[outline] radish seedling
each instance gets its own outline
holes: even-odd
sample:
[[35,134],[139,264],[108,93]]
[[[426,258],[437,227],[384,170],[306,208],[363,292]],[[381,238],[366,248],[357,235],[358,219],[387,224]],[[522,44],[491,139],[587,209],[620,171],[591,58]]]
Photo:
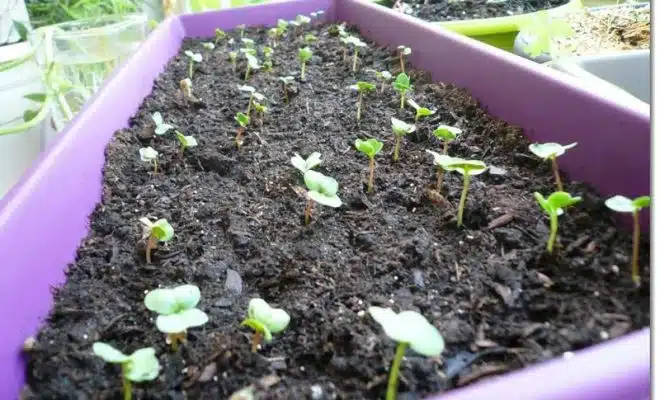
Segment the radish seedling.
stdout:
[[244,45],[245,45],[245,48],[250,49],[254,49],[255,45],[255,43],[253,39],[247,38],[242,38],[241,40]]
[[563,191],[563,187],[556,158],[564,154],[566,150],[570,149],[576,146],[578,142],[575,142],[565,146],[555,143],[546,143],[542,144],[536,143],[529,145],[529,150],[538,157],[544,160],[550,160],[552,164],[552,168],[558,192]]
[[457,222],[457,226],[462,226],[463,220],[463,215],[468,192],[469,185],[472,175],[478,175],[486,171],[488,168],[485,163],[479,160],[466,160],[458,158],[454,158],[442,168],[449,171],[457,171],[463,175],[463,187],[459,204]]
[[314,202],[335,208],[339,207],[343,204],[337,194],[338,188],[338,184],[336,180],[313,170],[307,170],[304,175],[304,180],[308,190],[307,194],[308,202],[305,212],[305,224],[309,224],[312,213]]
[[181,149],[181,154],[182,156],[186,149],[198,146],[198,143],[196,139],[192,136],[187,136],[182,133],[178,131],[175,131],[176,136],[178,141],[179,141]]
[[244,132],[249,124],[250,120],[249,116],[239,111],[234,118],[239,125],[236,136],[235,141],[237,147],[239,150],[243,142],[242,137]]
[[319,39],[314,35],[310,33],[310,34],[305,35],[304,40],[305,43],[307,44],[311,44]]
[[228,54],[230,60],[232,65],[232,71],[236,71],[237,62],[238,52],[234,51],[230,51]]
[[606,200],[605,205],[613,211],[632,214],[633,218],[633,250],[631,267],[632,273],[632,279],[635,285],[639,287],[641,283],[638,260],[639,258],[640,236],[640,230],[639,213],[642,209],[650,206],[651,202],[651,196],[642,196],[632,199],[620,195],[616,195]]
[[458,135],[462,134],[462,130],[458,128],[452,126],[444,125],[440,125],[433,131],[433,135],[444,143],[443,148],[443,153],[446,155],[448,151],[448,143],[456,139]]
[[400,69],[402,73],[405,73],[405,57],[411,54],[411,49],[408,47],[401,45],[397,47],[400,63]]
[[358,121],[361,119],[362,101],[363,95],[368,92],[376,89],[376,87],[373,83],[365,82],[360,81],[355,84],[350,86],[350,89],[358,92],[357,113],[356,117]]
[[404,109],[406,94],[410,89],[411,91],[410,78],[404,73],[400,73],[395,80],[392,85],[395,90],[400,93],[400,109]]
[[391,73],[388,71],[374,71],[377,77],[381,82],[380,92],[383,93],[386,87],[386,84],[390,81],[391,81],[392,77]]
[[153,223],[147,217],[143,217],[138,220],[144,225],[143,239],[146,239],[145,255],[147,264],[151,264],[151,251],[156,248],[159,242],[166,242],[172,239],[174,232],[173,228],[166,219],[160,219]]
[[440,154],[436,152],[429,150],[425,151],[433,156],[433,161],[434,165],[438,167],[436,189],[439,194],[442,189],[443,182],[444,172],[456,159],[445,154]]
[[251,352],[256,353],[262,340],[269,344],[272,340],[272,334],[281,332],[286,329],[290,321],[290,317],[288,313],[282,309],[276,308],[272,308],[264,299],[254,298],[249,301],[247,317],[241,324],[241,326],[247,326],[253,329],[254,333],[251,342]]
[[153,163],[154,167],[154,173],[157,173],[158,165],[157,161],[159,153],[156,150],[149,146],[149,147],[142,148],[139,150],[139,154],[142,161],[145,162],[149,163]]
[[381,150],[384,144],[376,139],[371,138],[367,140],[356,139],[355,146],[357,150],[365,154],[369,159],[369,176],[367,192],[371,192],[373,189],[375,166],[375,157]]
[[194,70],[194,64],[202,62],[203,59],[201,54],[199,53],[193,53],[192,51],[188,50],[183,53],[189,58],[188,73],[188,78],[191,79],[193,78]]
[[280,77],[277,79],[281,82],[282,82],[285,101],[287,103],[289,102],[288,93],[288,88],[295,80],[296,79],[292,76],[287,76],[285,77]]
[[109,344],[102,342],[95,342],[92,347],[94,353],[108,363],[117,364],[121,364],[122,374],[123,400],[132,400],[132,384],[147,381],[151,381],[157,378],[160,372],[161,366],[155,354],[155,349],[151,348],[146,348],[138,349],[130,355],[126,355]]
[[225,39],[226,35],[226,34],[223,30],[216,28],[215,31],[215,39],[214,44],[217,45],[219,41]]
[[203,42],[202,45],[203,48],[209,53],[213,50],[215,49],[215,44],[212,42]]
[[268,107],[260,102],[264,101],[263,95],[259,101],[253,100],[254,109],[257,114],[259,118],[260,125],[260,129],[263,129],[263,124],[265,116],[265,115],[268,111]]
[[386,400],[396,400],[400,369],[400,365],[406,351],[409,347],[418,354],[429,357],[437,357],[444,351],[445,342],[440,332],[419,313],[412,311],[403,311],[398,314],[391,309],[371,306],[368,310],[373,319],[380,325],[387,336],[398,343],[390,371],[386,395]]
[[569,193],[561,191],[557,191],[549,195],[547,199],[537,192],[534,193],[534,197],[543,210],[547,213],[550,219],[550,232],[546,248],[548,253],[552,253],[556,239],[558,227],[558,216],[563,214],[563,209],[564,209],[581,201],[581,197],[572,197]]
[[255,95],[257,93],[255,88],[251,86],[247,85],[240,85],[239,84],[238,89],[243,92],[249,93],[249,99],[246,114],[248,116],[250,115],[251,107],[252,102]]
[[201,294],[199,288],[194,285],[187,284],[171,288],[161,288],[150,291],[145,295],[144,304],[148,310],[158,313],[156,320],[156,326],[159,331],[166,334],[166,343],[170,344],[175,353],[178,349],[178,344],[186,342],[187,329],[203,325],[208,321],[208,315],[196,307],[200,300]]
[[274,51],[275,50],[271,47],[265,46],[264,48],[263,46],[262,52],[265,59],[271,59],[273,55]]
[[161,113],[157,111],[152,114],[152,119],[156,125],[154,132],[155,134],[159,136],[163,135],[169,131],[170,130],[174,128],[174,126],[170,124],[164,123],[163,117],[162,117]]
[[301,70],[300,79],[304,81],[306,63],[310,60],[311,60],[313,54],[309,47],[303,47],[305,48],[300,48],[298,53],[298,57],[301,63]]
[[302,158],[298,153],[294,153],[294,157],[291,158],[291,162],[294,167],[300,171],[304,175],[309,170],[311,170],[322,163],[319,152],[314,152],[306,159]]
[[353,46],[353,58],[352,71],[355,72],[357,71],[358,60],[359,52],[360,48],[366,48],[367,44],[358,38],[354,36],[350,36],[346,39],[348,44]]
[[253,70],[257,71],[261,67],[259,63],[259,60],[253,55],[246,51],[245,55],[247,62],[246,71],[244,79],[246,81],[248,80],[250,72]]
[[392,117],[391,119],[392,129],[395,136],[394,161],[398,161],[399,157],[399,152],[401,140],[402,137],[415,131],[417,126],[409,124],[396,118]]
[[419,106],[413,99],[408,99],[407,104],[414,108],[416,111],[415,122],[416,122],[422,117],[430,116],[436,113],[436,112],[437,111],[428,109],[429,108]]

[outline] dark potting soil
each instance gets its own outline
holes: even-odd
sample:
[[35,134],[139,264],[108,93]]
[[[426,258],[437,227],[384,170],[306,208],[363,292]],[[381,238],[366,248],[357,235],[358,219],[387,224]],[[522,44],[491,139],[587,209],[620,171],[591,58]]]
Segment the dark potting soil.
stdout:
[[454,1],[448,0],[384,0],[381,4],[428,21],[446,21],[480,19],[510,16],[544,10],[568,4],[569,0],[503,0],[499,1],[483,0],[458,0]]
[[[103,199],[91,217],[91,229],[68,272],[68,282],[55,291],[55,305],[29,356],[27,399],[115,399],[120,397],[120,369],[97,358],[90,349],[95,341],[106,341],[126,353],[153,345],[163,368],[157,381],[136,385],[136,398],[147,399],[226,399],[235,391],[254,383],[263,399],[383,399],[395,345],[365,311],[371,305],[419,311],[442,332],[448,346],[440,358],[428,359],[410,352],[403,363],[400,390],[412,399],[470,384],[482,378],[511,371],[610,339],[649,325],[648,242],[643,239],[641,288],[635,290],[630,279],[631,235],[616,229],[612,213],[597,194],[584,184],[566,181],[566,190],[585,199],[560,218],[559,246],[553,257],[544,252],[549,223],[531,195],[535,190],[547,195],[555,190],[549,165],[532,157],[520,130],[489,115],[465,90],[431,81],[427,72],[409,70],[414,86],[412,97],[421,105],[437,109],[437,114],[419,121],[416,132],[404,140],[399,163],[392,162],[391,116],[413,122],[413,109],[399,110],[399,97],[391,88],[365,96],[363,120],[355,121],[356,94],[347,88],[357,80],[374,81],[371,68],[399,73],[396,57],[372,43],[360,55],[360,72],[352,74],[338,38],[327,36],[327,27],[306,28],[319,36],[304,82],[299,79],[287,105],[277,76],[299,75],[297,52],[303,41],[290,36],[275,49],[274,73],[257,72],[247,82],[267,96],[270,109],[261,127],[254,120],[239,151],[234,146],[235,113],[247,108],[247,96],[239,92],[245,62],[234,72],[221,45],[195,70],[194,93],[203,103],[186,106],[176,91],[188,68],[183,53],[170,62],[128,128],[117,133],[107,147]],[[175,355],[154,326],[155,315],[143,306],[144,293],[159,286],[170,287],[185,283],[199,285],[202,295],[199,307],[211,317],[206,326],[190,329],[187,342]],[[429,194],[437,173],[425,149],[440,151],[441,145],[430,132],[441,123],[459,126],[465,133],[449,145],[449,154],[483,160],[494,168],[472,179],[463,228],[456,228],[455,213],[463,182],[459,174],[446,176],[444,202]],[[303,224],[302,178],[289,162],[295,151],[306,157],[317,150],[324,160],[318,170],[339,180],[342,208],[315,207],[311,225]],[[291,314],[291,325],[257,353],[250,352],[251,331],[240,326],[251,297],[260,297]],[[139,217],[168,218],[175,230],[174,239],[154,251],[152,265],[146,265]],[[375,137],[386,143],[377,160],[375,193],[364,192],[369,160],[352,148],[357,138]],[[155,111],[201,144],[181,156],[173,133],[154,138],[151,114]],[[161,152],[157,175],[137,154],[146,145]],[[248,29],[247,35],[263,45],[267,37],[263,29]],[[201,50],[200,41],[186,41],[183,49]]]

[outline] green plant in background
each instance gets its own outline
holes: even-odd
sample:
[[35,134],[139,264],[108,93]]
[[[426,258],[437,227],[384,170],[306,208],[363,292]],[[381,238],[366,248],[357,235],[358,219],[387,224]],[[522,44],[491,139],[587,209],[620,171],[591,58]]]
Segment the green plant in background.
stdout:
[[395,90],[400,93],[400,109],[404,109],[405,100],[407,92],[411,90],[410,78],[404,73],[400,73],[396,78],[392,85]]
[[405,57],[409,56],[412,53],[411,48],[401,45],[400,44],[397,48],[399,58],[400,62],[400,71],[401,73],[405,73]]
[[557,143],[548,142],[543,144],[535,143],[529,145],[529,150],[538,157],[544,160],[550,160],[552,164],[553,173],[557,187],[557,191],[561,192],[563,191],[563,187],[556,158],[564,154],[566,150],[570,149],[576,146],[577,142],[572,143],[564,146]]
[[191,79],[193,78],[194,70],[194,64],[202,62],[203,59],[201,54],[199,53],[193,53],[192,51],[188,50],[183,53],[189,58],[188,73],[188,78]]
[[139,150],[139,153],[141,161],[149,163],[153,163],[154,169],[154,173],[158,173],[158,161],[157,163],[159,153],[154,149],[149,146]]
[[139,12],[142,1],[134,0],[26,0],[25,4],[29,14],[31,24],[35,29],[41,27],[58,23],[78,20],[86,18],[96,18],[109,15],[124,15]]
[[472,176],[481,174],[487,170],[488,168],[484,162],[479,160],[466,160],[459,158],[454,158],[442,167],[449,171],[456,171],[463,175],[464,178],[463,183],[463,187],[459,204],[457,222],[457,226],[462,226],[463,222],[463,215],[467,197],[470,181]]
[[416,110],[415,121],[416,122],[422,117],[430,116],[436,113],[436,111],[435,110],[427,109],[429,108],[419,106],[413,99],[408,99],[407,104],[414,108]]
[[246,70],[244,80],[247,81],[249,77],[251,71],[255,71],[260,70],[261,66],[257,57],[249,53],[245,53],[245,55],[247,62]]
[[305,224],[309,224],[311,218],[314,202],[327,206],[335,208],[341,207],[342,203],[340,199],[337,195],[338,188],[338,184],[336,180],[313,170],[307,170],[304,175],[304,180],[308,190],[307,194],[308,202],[304,214],[305,220]]
[[301,70],[300,79],[304,81],[306,63],[310,61],[313,55],[313,53],[310,49],[309,47],[299,48],[298,57],[299,58],[301,65]]
[[159,136],[161,136],[165,134],[170,130],[174,128],[174,126],[170,124],[164,123],[164,121],[161,113],[157,111],[153,113],[151,117],[154,122],[156,126],[155,125],[154,133]]
[[217,46],[219,42],[225,39],[227,35],[226,36],[226,32],[221,29],[217,28],[215,30],[215,37],[214,44]]
[[181,152],[181,156],[185,151],[185,150],[193,147],[197,147],[198,143],[196,139],[192,136],[187,136],[182,133],[178,131],[175,131],[176,137],[180,144]]
[[147,217],[143,217],[138,220],[144,225],[143,239],[146,239],[145,255],[147,264],[151,264],[151,251],[156,248],[159,242],[168,242],[173,238],[174,234],[173,228],[167,220],[168,219],[160,219],[152,223]]
[[398,314],[391,309],[371,306],[368,310],[373,319],[380,325],[387,336],[398,343],[390,371],[386,395],[386,400],[396,400],[401,362],[408,348],[421,355],[429,357],[437,357],[444,351],[445,342],[440,332],[419,313],[412,311],[403,311]]
[[571,26],[567,20],[552,16],[547,10],[542,10],[534,13],[525,21],[527,21],[521,28],[520,32],[530,40],[522,50],[533,59],[544,53],[548,54],[552,54],[552,40],[555,38],[565,38],[573,36],[575,33]]
[[188,328],[201,326],[208,322],[208,315],[196,307],[199,302],[201,297],[201,293],[198,287],[194,285],[187,284],[167,289],[161,288],[150,291],[145,295],[144,302],[146,308],[159,314],[156,320],[156,326],[159,331],[166,334],[166,342],[171,345],[172,351],[177,352],[179,343],[185,343]]
[[552,253],[556,239],[558,227],[558,216],[563,214],[563,209],[564,209],[581,201],[581,197],[573,197],[568,193],[562,191],[558,191],[549,195],[547,199],[537,192],[534,193],[534,197],[538,203],[550,218],[550,232],[546,247],[548,253]]
[[376,87],[374,84],[367,82],[360,81],[355,84],[350,86],[350,89],[358,92],[357,112],[356,119],[359,121],[361,118],[362,103],[363,95],[367,93],[376,89]]
[[381,151],[383,147],[383,143],[375,139],[372,138],[367,140],[356,139],[355,144],[355,148],[360,152],[366,155],[369,159],[369,176],[367,190],[368,193],[372,192],[373,188],[374,181],[375,165],[375,156]]
[[414,125],[408,124],[396,118],[392,117],[391,120],[392,129],[395,136],[394,161],[398,161],[399,157],[399,153],[401,138],[406,135],[410,134],[416,130],[416,126]]
[[122,372],[123,400],[132,400],[132,383],[137,382],[152,381],[158,377],[161,367],[153,348],[146,348],[138,349],[130,355],[126,355],[109,344],[102,342],[95,342],[92,347],[93,353],[108,363],[121,365]]
[[264,299],[254,298],[249,301],[247,316],[240,326],[247,326],[253,329],[254,333],[251,342],[251,352],[256,353],[263,339],[267,343],[272,342],[272,334],[284,331],[290,322],[290,317],[288,313],[282,309],[271,307]]
[[440,125],[433,131],[433,135],[444,143],[443,148],[443,153],[446,155],[448,152],[448,143],[454,140],[461,134],[462,134],[462,130],[458,128],[452,126],[446,125]]
[[306,159],[302,158],[298,153],[294,153],[294,157],[291,158],[291,162],[293,166],[297,169],[304,175],[308,170],[311,170],[322,163],[321,156],[319,152],[314,152]]
[[239,150],[243,143],[242,137],[250,122],[249,116],[239,111],[234,118],[239,125],[239,126],[235,140],[236,145]]
[[284,77],[279,77],[278,80],[282,83],[285,100],[285,104],[289,102],[288,94],[289,88],[295,81],[295,78],[292,76],[286,76]]
[[632,214],[633,220],[633,251],[631,264],[632,278],[634,283],[638,288],[641,284],[641,280],[639,270],[639,265],[640,229],[639,213],[642,209],[651,206],[651,196],[642,196],[632,199],[619,195],[615,195],[605,201],[605,205],[612,210],[621,213],[628,213]]

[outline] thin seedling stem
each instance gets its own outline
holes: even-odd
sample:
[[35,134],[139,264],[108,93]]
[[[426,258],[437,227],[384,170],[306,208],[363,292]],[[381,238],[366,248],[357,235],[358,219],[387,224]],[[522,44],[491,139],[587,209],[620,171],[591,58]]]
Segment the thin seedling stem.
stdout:
[[191,59],[189,63],[189,67],[188,74],[190,79],[192,80],[194,72],[194,63]]
[[548,241],[546,248],[549,254],[553,253],[554,246],[556,239],[558,227],[558,216],[554,213],[550,215],[550,233]]
[[445,156],[448,152],[448,143],[450,142],[446,141],[444,143],[443,150],[443,154],[445,154]]
[[237,134],[235,141],[237,147],[239,150],[242,144],[242,138],[244,130],[244,128],[239,128]]
[[358,55],[358,50],[356,46],[353,58],[353,64],[352,71],[355,72],[357,71]]
[[457,225],[460,227],[463,223],[463,214],[465,205],[471,176],[468,171],[465,171],[464,176],[464,182],[460,200],[459,204],[458,217],[458,221]]
[[122,378],[123,395],[123,399],[126,400],[132,400],[132,385],[130,380],[128,380],[124,375]]
[[245,72],[244,80],[247,81],[249,77],[250,71],[251,69],[249,65],[248,65],[246,69],[246,74]]
[[403,54],[402,52],[399,53],[400,65],[401,73],[405,73],[405,64]]
[[633,214],[634,231],[633,234],[633,247],[632,264],[631,268],[632,272],[632,279],[635,285],[638,287],[640,286],[641,282],[639,271],[638,259],[639,259],[640,234],[639,211],[634,211]]
[[155,249],[156,247],[157,238],[152,235],[150,235],[147,240],[146,247],[146,251],[145,256],[146,254],[146,260],[147,264],[151,264],[151,253],[152,249]]
[[252,337],[251,344],[251,352],[256,353],[261,342],[262,338],[262,333],[258,331],[255,331]]
[[373,190],[374,177],[375,169],[375,158],[371,156],[369,163],[369,167],[370,171],[368,183],[368,193],[372,192]]
[[551,159],[552,167],[555,180],[558,192],[559,191],[563,191],[563,187],[561,179],[559,172],[558,165],[556,159],[557,158],[553,156]]
[[404,109],[405,95],[405,93],[403,92],[401,93],[400,104],[400,109]]
[[305,72],[305,64],[306,63],[302,62],[301,67],[301,74],[300,76],[301,80],[304,80]]
[[157,174],[158,172],[158,164],[157,159],[154,159],[154,174]]
[[392,364],[390,371],[387,388],[386,400],[396,400],[397,396],[397,391],[399,378],[400,366],[401,362],[405,354],[408,344],[404,342],[400,342],[397,346],[395,355]]
[[357,113],[357,120],[359,121],[361,118],[361,110],[362,98],[362,94],[360,91],[358,94]]
[[444,176],[444,170],[442,167],[438,167],[437,178],[437,191],[440,192],[442,188]]
[[399,150],[400,146],[401,136],[397,135],[395,139],[394,159],[395,162],[398,161],[399,157]]
[[310,222],[311,217],[312,213],[313,205],[314,204],[312,199],[309,199],[305,210],[305,223],[307,226]]

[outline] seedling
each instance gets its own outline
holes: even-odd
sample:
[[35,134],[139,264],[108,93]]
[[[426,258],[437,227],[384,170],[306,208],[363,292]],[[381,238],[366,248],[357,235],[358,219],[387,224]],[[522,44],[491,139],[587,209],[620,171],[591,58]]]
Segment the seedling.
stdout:
[[[267,106],[266,106],[260,102],[256,101],[253,101],[254,108],[258,115],[259,116],[260,128],[263,129],[263,124],[265,115],[268,111],[268,110]],[[264,100],[263,95],[260,101]]]
[[357,71],[358,57],[360,48],[366,48],[367,44],[359,39],[359,38],[353,36],[349,36],[347,40],[348,40],[348,44],[352,45],[354,49],[352,71],[355,72]]
[[311,22],[311,18],[304,15],[297,15],[296,19],[296,23],[297,21],[299,25],[303,26],[310,23]]
[[297,169],[304,175],[307,171],[311,170],[322,163],[319,152],[314,152],[306,159],[302,158],[298,153],[294,153],[294,157],[291,158],[291,162],[293,166]]
[[265,46],[262,51],[265,59],[271,59],[273,55],[274,51],[275,50],[271,47]]
[[245,48],[252,49],[254,49],[255,43],[253,39],[247,38],[242,38],[241,40],[245,46]]
[[193,101],[195,100],[192,93],[192,82],[189,78],[185,78],[180,81],[179,86],[184,102]]
[[154,167],[154,173],[157,173],[158,165],[157,161],[159,153],[151,147],[140,148],[139,153],[140,157],[143,162],[152,163],[153,163]]
[[305,224],[309,224],[312,213],[314,202],[335,208],[341,207],[342,203],[340,199],[337,195],[338,188],[338,184],[336,180],[313,170],[307,170],[304,175],[304,180],[308,190],[307,194],[308,200],[307,206],[305,210]]
[[343,43],[344,47],[343,48],[343,62],[346,62],[348,58],[349,44],[351,40],[352,36],[348,36],[343,30],[339,30],[340,38],[339,40]]
[[216,46],[219,42],[220,41],[226,38],[226,34],[223,30],[216,28],[215,31],[215,39],[214,43]]
[[581,197],[572,197],[569,193],[561,191],[557,191],[549,195],[547,199],[537,192],[534,193],[534,197],[538,203],[550,218],[550,232],[546,247],[548,253],[552,253],[556,239],[558,227],[558,216],[563,214],[563,209],[564,209],[581,201]]
[[256,89],[254,87],[247,85],[239,85],[238,88],[241,91],[249,93],[249,99],[246,114],[248,117],[250,114],[252,101],[253,101],[254,94],[256,93]]
[[305,43],[307,44],[311,44],[319,39],[318,38],[318,37],[310,33],[310,34],[305,35],[304,40]]
[[631,267],[632,273],[632,280],[638,288],[641,284],[641,280],[639,272],[639,264],[640,230],[639,213],[642,209],[650,206],[651,202],[651,196],[643,196],[632,199],[619,195],[616,195],[606,200],[605,205],[613,211],[624,213],[631,213],[633,217],[633,251]]
[[397,47],[400,63],[400,67],[401,73],[405,73],[405,57],[411,54],[411,49],[408,47],[401,45]]
[[386,400],[396,400],[397,396],[398,378],[400,371],[400,365],[406,351],[409,347],[418,354],[429,357],[437,357],[444,351],[445,342],[440,332],[419,313],[412,311],[403,311],[397,314],[391,309],[371,306],[368,310],[373,319],[381,326],[388,337],[398,343],[390,371],[386,395]]
[[144,304],[148,310],[158,313],[156,320],[156,326],[159,331],[166,334],[166,343],[171,345],[172,351],[177,352],[179,343],[186,342],[187,329],[203,325],[209,320],[207,314],[196,307],[200,300],[201,294],[199,288],[194,285],[187,284],[171,288],[161,288],[150,291],[145,295]]
[[301,72],[300,79],[304,81],[306,63],[310,60],[311,60],[313,54],[309,47],[303,47],[305,48],[300,48],[298,53],[298,57],[301,63]]
[[202,55],[199,53],[193,53],[192,51],[188,50],[183,53],[189,58],[188,74],[188,78],[191,79],[193,78],[194,70],[194,64],[202,62]]
[[264,299],[254,298],[249,301],[247,317],[241,324],[241,326],[247,326],[253,329],[254,332],[251,343],[251,352],[256,353],[263,339],[267,343],[273,342],[272,334],[281,332],[286,329],[290,321],[290,317],[288,313],[282,309],[276,308],[272,308]]
[[462,130],[458,128],[452,126],[444,125],[440,125],[433,131],[433,135],[444,143],[443,149],[443,153],[446,155],[448,151],[448,143],[456,139],[458,135],[462,134]]
[[228,54],[230,60],[232,65],[232,71],[236,71],[237,62],[238,52],[234,51],[230,51]]
[[277,39],[279,35],[278,33],[278,29],[274,27],[272,28],[270,28],[267,33],[269,40],[270,44],[274,47],[278,46],[277,45]]
[[262,69],[267,73],[268,73],[272,72],[273,68],[273,62],[271,59],[267,59],[263,61],[262,65]]
[[408,99],[407,103],[416,110],[415,122],[416,122],[422,117],[430,116],[436,113],[436,111],[428,109],[429,108],[419,106],[413,99]]
[[249,75],[252,70],[256,70],[260,69],[260,67],[259,60],[253,55],[249,53],[245,53],[245,55],[247,62],[246,72],[245,75],[244,80],[247,81],[249,77]]
[[237,25],[237,27],[240,31],[240,38],[242,39],[244,37],[244,33],[246,28],[246,25],[244,24],[239,24],[241,25]]
[[563,187],[556,158],[564,154],[566,150],[570,149],[576,146],[578,142],[575,142],[565,146],[557,143],[546,143],[542,144],[536,143],[529,145],[529,150],[544,161],[549,159],[552,163],[552,167],[557,189],[557,191],[561,192],[563,191]]
[[280,77],[277,79],[281,82],[282,82],[285,101],[287,103],[289,102],[288,93],[288,88],[295,80],[296,79],[292,76],[287,76],[285,77]]
[[153,223],[147,217],[143,217],[138,220],[144,225],[143,239],[146,239],[146,245],[145,252],[147,264],[151,264],[151,251],[156,248],[159,242],[167,242],[172,239],[174,232],[173,228],[166,219],[160,219]]
[[395,136],[394,162],[398,161],[399,157],[399,150],[402,137],[415,131],[417,126],[409,124],[396,118],[392,117],[391,119],[392,129]]
[[202,47],[210,53],[211,51],[215,49],[215,44],[212,42],[204,42],[203,44],[202,42]]
[[243,142],[242,137],[246,129],[249,124],[250,120],[249,116],[239,111],[234,118],[239,125],[237,132],[237,137],[236,135],[235,142],[237,147],[239,150]]
[[182,153],[182,156],[186,149],[198,146],[198,143],[196,139],[192,136],[186,136],[180,132],[179,131],[175,131],[176,136],[178,141],[179,141],[181,148],[181,155]]
[[472,176],[481,174],[487,170],[488,168],[485,163],[479,160],[466,160],[458,158],[454,158],[442,168],[449,171],[457,171],[463,175],[463,187],[459,204],[457,223],[457,227],[461,227],[463,223],[463,215],[470,181]]
[[376,87],[373,83],[359,81],[355,84],[350,86],[350,89],[358,92],[357,113],[356,117],[358,121],[361,119],[362,101],[363,95],[368,92],[376,89]]
[[367,140],[356,139],[355,146],[357,150],[365,154],[369,159],[369,176],[367,192],[372,192],[373,188],[375,167],[375,157],[382,149],[384,143],[372,138]]
[[383,93],[386,87],[386,84],[390,81],[391,81],[392,77],[391,73],[388,71],[375,71],[377,78],[381,81],[381,85],[380,92]]
[[151,381],[157,378],[160,372],[161,366],[155,354],[155,348],[142,348],[137,350],[130,355],[126,355],[109,344],[102,342],[95,342],[92,347],[94,353],[108,363],[117,364],[121,364],[122,374],[123,400],[132,400],[132,384],[147,381]]
[[400,109],[404,109],[406,94],[410,89],[411,91],[410,78],[404,73],[400,73],[397,77],[393,83],[393,87],[396,91],[400,93]]
[[164,121],[162,116],[160,112],[157,111],[152,114],[152,119],[156,125],[154,132],[155,134],[159,136],[163,135],[169,131],[170,130],[174,128],[173,125],[168,124],[163,122]]
[[[287,21],[282,19],[278,19],[277,23],[276,32],[276,39],[282,38],[286,32],[288,28],[288,23]],[[276,46],[276,40],[273,45]]]
[[427,150],[425,151],[433,156],[433,161],[434,165],[438,167],[437,178],[436,190],[440,193],[442,189],[443,182],[444,172],[456,159],[445,154],[440,154],[433,151]]

